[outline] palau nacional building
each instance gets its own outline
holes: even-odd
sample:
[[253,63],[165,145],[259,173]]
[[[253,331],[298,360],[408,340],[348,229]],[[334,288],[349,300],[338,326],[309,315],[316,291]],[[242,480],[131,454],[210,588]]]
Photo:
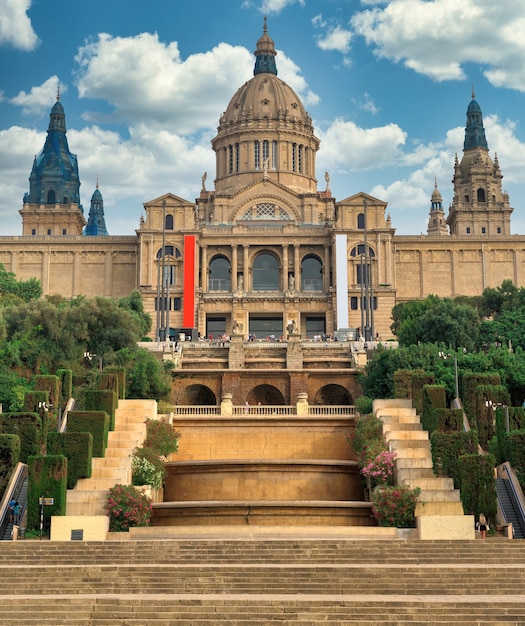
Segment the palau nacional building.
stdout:
[[[87,221],[80,200],[80,183],[76,156],[70,152],[66,136],[65,110],[59,98],[52,108],[46,142],[33,164],[22,208],[22,236],[0,238],[0,262],[21,279],[36,277],[42,282],[44,294],[123,297],[138,288],[154,321],[152,338],[164,338],[167,327],[176,337],[182,328],[194,338],[222,335],[278,339],[293,334],[298,339],[319,338],[351,327],[366,339],[390,339],[391,309],[396,303],[425,297],[431,293],[443,297],[480,294],[486,286],[498,286],[506,278],[521,286],[525,284],[525,235],[511,235],[511,208],[497,157],[490,157],[480,107],[474,97],[468,106],[463,154],[450,164],[455,195],[446,215],[437,183],[431,195],[427,235],[397,236],[385,202],[357,190],[341,200],[332,196],[328,172],[317,178],[315,157],[320,146],[309,115],[295,92],[278,77],[275,47],[265,25],[256,46],[254,76],[236,91],[225,111],[220,115],[217,134],[210,142],[217,159],[214,182],[197,172],[202,191],[194,201],[170,193],[144,203],[144,210],[134,236],[108,235],[104,221],[103,198],[98,186],[92,197]],[[289,388],[284,399],[295,397]]]

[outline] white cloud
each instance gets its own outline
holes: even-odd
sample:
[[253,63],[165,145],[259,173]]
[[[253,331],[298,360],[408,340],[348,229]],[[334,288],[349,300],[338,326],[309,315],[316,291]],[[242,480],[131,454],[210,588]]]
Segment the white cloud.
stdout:
[[10,100],[10,103],[22,107],[22,111],[25,115],[38,114],[49,110],[49,104],[56,98],[59,85],[61,95],[67,91],[67,86],[59,83],[58,76],[52,76],[39,86],[33,87],[29,93],[22,91],[16,96]]
[[208,52],[192,55],[185,62],[181,59],[177,43],[162,44],[156,34],[143,33],[135,37],[123,38],[101,34],[98,39],[82,47],[76,58],[81,68],[79,75],[78,86],[80,97],[105,99],[114,106],[116,119],[132,122],[146,118],[150,124],[157,125],[182,133],[190,133],[204,127],[216,126],[221,107],[225,108],[232,94],[232,85],[241,85],[250,77],[253,66],[253,56],[244,48],[223,43]]
[[[115,118],[133,124],[148,119],[148,124],[168,129],[179,134],[189,134],[205,128],[210,129],[216,126],[220,114],[226,107],[232,96],[232,85],[242,85],[253,76],[253,55],[243,47],[221,43],[208,52],[190,55],[185,61],[181,58],[177,43],[163,44],[156,34],[143,33],[135,37],[123,38],[100,34],[97,40],[87,44],[80,49],[76,59],[80,66],[78,85],[80,97],[105,99],[113,105]],[[298,66],[280,52],[278,58],[279,76],[297,91],[307,104],[315,104],[319,98],[309,90]],[[85,119],[97,121],[95,114],[88,114]]]
[[329,28],[328,32],[323,36],[319,36],[317,39],[317,45],[321,50],[330,51],[338,51],[344,54],[349,53],[351,40],[353,35],[351,31],[344,28],[337,24],[335,27]]
[[13,46],[15,48],[28,51],[32,50],[39,44],[39,39],[34,31],[30,20],[27,13],[31,5],[31,0],[0,0],[0,45],[5,44]]
[[351,21],[355,33],[363,36],[378,56],[401,62],[415,71],[439,81],[464,78],[464,65],[471,62],[484,66],[487,79],[497,86],[505,86],[525,91],[525,67],[522,61],[525,54],[525,41],[522,36],[525,20],[525,4],[514,0],[461,0],[392,0],[383,8],[376,7],[355,14]]
[[358,127],[355,123],[341,119],[336,119],[327,130],[317,132],[321,142],[321,149],[317,160],[321,169],[341,168],[350,171],[377,169],[391,165],[399,160],[401,156],[400,148],[405,144],[406,134],[397,124],[388,124],[382,127],[366,129]]
[[288,6],[295,4],[299,4],[301,6],[305,6],[305,0],[265,0],[262,5],[261,9],[266,11],[268,14],[275,13],[275,14],[279,13]]

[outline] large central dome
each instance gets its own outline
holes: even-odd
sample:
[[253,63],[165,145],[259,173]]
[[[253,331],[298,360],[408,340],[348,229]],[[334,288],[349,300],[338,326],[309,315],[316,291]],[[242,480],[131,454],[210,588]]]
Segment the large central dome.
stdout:
[[256,59],[253,78],[245,83],[235,94],[220,119],[217,135],[211,143],[217,155],[216,191],[231,191],[249,184],[263,175],[302,192],[316,191],[315,168],[315,154],[319,146],[319,141],[314,134],[311,118],[294,90],[277,76],[275,44],[268,34],[265,20],[263,36],[257,42],[255,54]]

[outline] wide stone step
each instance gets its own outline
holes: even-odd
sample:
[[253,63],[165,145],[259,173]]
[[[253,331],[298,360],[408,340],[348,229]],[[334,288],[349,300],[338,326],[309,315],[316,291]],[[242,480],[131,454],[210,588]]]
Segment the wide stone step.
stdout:
[[150,594],[175,593],[196,595],[214,593],[230,595],[241,594],[313,594],[320,595],[341,594],[358,595],[362,594],[455,595],[459,588],[469,589],[469,595],[485,597],[487,588],[495,595],[521,594],[525,583],[525,569],[513,567],[511,575],[502,576],[499,570],[491,566],[434,566],[423,569],[419,566],[394,566],[382,565],[375,567],[342,565],[338,566],[316,564],[311,566],[248,564],[244,566],[213,566],[151,565],[85,565],[81,567],[73,566],[54,568],[52,577],[48,567],[22,566],[10,571],[10,592],[13,596],[24,595],[64,595],[77,593],[101,595],[131,593]]
[[[434,489],[421,489],[421,492],[419,498],[422,502],[460,502],[460,492],[458,489],[450,490],[446,489],[444,490]],[[419,485],[414,484],[415,487]]]
[[430,490],[441,491],[454,490],[454,483],[452,478],[438,477],[435,476],[427,477],[422,476],[420,470],[412,470],[412,476],[405,476],[403,479],[403,483],[411,487],[420,487],[423,491]]
[[[114,466],[110,465],[104,465],[92,468],[92,474],[91,479],[110,478],[114,478],[116,483],[121,483],[129,478],[131,470],[131,466],[129,461],[127,465]],[[81,479],[85,481],[90,479]]]
[[371,624],[378,626],[385,624],[479,624],[497,626],[522,623],[525,613],[522,596],[513,601],[504,599],[491,602],[487,600],[467,601],[461,596],[445,599],[405,600],[395,600],[369,595],[361,599],[347,595],[331,600],[312,598],[274,599],[262,596],[258,598],[204,598],[198,602],[172,594],[145,598],[130,596],[120,599],[84,598],[80,601],[73,602],[66,598],[52,607],[32,598],[17,598],[17,607],[9,606],[9,600],[0,600],[0,624],[53,624],[60,626],[64,624],[93,625],[166,625],[205,626],[215,624],[232,624],[238,626],[249,624],[285,624],[339,626],[352,623]]
[[417,487],[421,485],[421,479],[430,479],[435,477],[434,473],[432,469],[418,469],[416,470],[408,468],[409,469],[396,469],[395,475],[396,477],[396,484],[403,485],[409,483],[413,480],[417,483]]
[[421,430],[399,430],[389,430],[384,433],[385,439],[387,443],[392,440],[407,440],[414,441],[423,440],[428,441],[428,432]]
[[[405,454],[404,450],[407,450],[419,448],[424,449],[430,455],[430,443],[427,436],[426,438],[411,439],[400,437],[395,438],[387,439],[387,443],[389,443],[391,449],[396,451],[398,455]],[[399,435],[398,431],[395,435]]]
[[131,484],[131,470],[125,474],[121,472],[112,477],[106,478],[99,478],[81,479],[77,481],[76,490],[81,491],[94,491],[107,490],[111,488],[116,484]]
[[383,423],[383,432],[396,431],[422,431],[423,428],[419,420],[412,423],[403,423],[397,422],[387,423]]
[[416,457],[410,456],[400,456],[399,453],[395,461],[395,467],[397,471],[415,469],[422,471],[422,470],[429,469],[433,472],[433,465],[431,457],[427,455]]

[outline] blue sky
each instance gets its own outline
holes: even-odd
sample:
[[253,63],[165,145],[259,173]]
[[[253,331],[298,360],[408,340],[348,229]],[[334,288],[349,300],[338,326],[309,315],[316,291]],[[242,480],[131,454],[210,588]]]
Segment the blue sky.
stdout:
[[386,201],[397,234],[418,234],[425,231],[435,177],[447,208],[451,200],[454,153],[461,157],[467,108],[473,87],[482,110],[491,157],[497,152],[513,211],[512,233],[525,233],[525,2],[510,0],[220,0],[91,0],[85,3],[68,0],[0,0],[0,235],[21,235],[20,210],[34,156],[42,148],[59,81],[62,103],[65,109],[70,150],[78,156],[82,199],[86,214],[98,179],[103,197],[108,230],[111,235],[130,235],[138,226],[144,203],[168,192],[193,201],[199,192],[204,170],[213,181],[215,160],[211,145],[220,115],[239,86],[252,77],[255,43],[261,34],[265,8],[269,32],[276,44],[279,76],[296,90],[312,117],[321,145],[317,158],[318,187],[324,190],[324,171],[330,172],[332,193],[340,200],[362,190]]

